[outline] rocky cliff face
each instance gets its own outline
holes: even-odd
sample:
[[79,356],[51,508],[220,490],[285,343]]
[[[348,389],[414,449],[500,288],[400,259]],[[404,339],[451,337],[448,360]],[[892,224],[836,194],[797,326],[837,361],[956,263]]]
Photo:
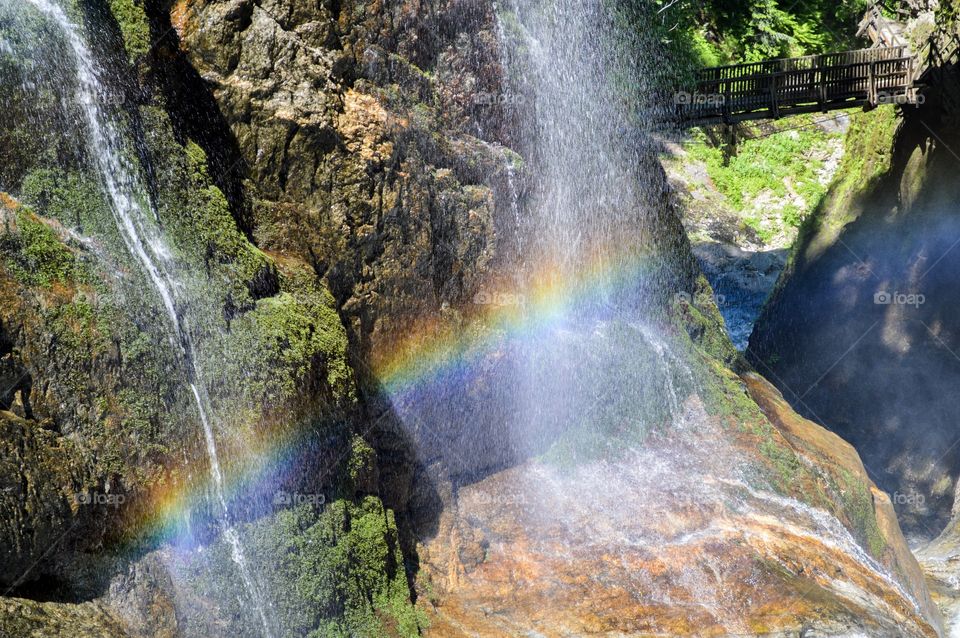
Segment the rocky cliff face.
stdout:
[[[226,370],[210,398],[232,415],[221,441],[235,477],[249,476],[242,440],[284,440],[292,459],[235,522],[283,635],[383,636],[645,635],[867,631],[876,635],[934,636],[940,622],[882,492],[874,487],[852,449],[792,412],[770,386],[747,370],[725,336],[671,206],[658,208],[658,248],[670,253],[673,273],[654,282],[664,306],[660,339],[627,322],[607,324],[563,353],[517,352],[505,338],[431,410],[385,398],[378,372],[399,341],[414,348],[446,335],[491,331],[477,297],[514,268],[526,185],[516,122],[505,101],[499,25],[492,3],[479,0],[340,2],[182,0],[173,2],[76,2],[79,19],[104,31],[143,171],[150,175],[156,211],[179,257],[202,284],[190,310],[203,316],[201,370]],[[256,636],[257,624],[231,571],[230,548],[201,506],[189,514],[195,545],[184,553],[152,535],[156,497],[205,478],[202,436],[155,303],[114,244],[95,179],[84,168],[82,145],[54,134],[30,137],[19,119],[3,138],[68,149],[23,154],[2,173],[4,227],[0,275],[0,377],[9,387],[0,398],[0,509],[4,570],[0,630],[11,635]],[[584,374],[579,393],[561,400],[588,406],[589,426],[519,449],[506,449],[499,434],[516,414],[491,402],[519,359],[537,361],[537,396],[555,396],[556,376]],[[626,383],[631,397],[675,393],[669,415],[609,394]],[[277,502],[275,494],[324,496],[307,503]],[[56,122],[55,80],[42,95]],[[634,367],[601,366],[620,358]]]
[[[4,512],[2,589],[8,599],[0,626],[3,635],[135,635],[140,636],[255,635],[259,624],[238,581],[229,543],[219,533],[214,504],[198,489],[209,477],[210,458],[188,381],[211,375],[217,382],[204,387],[217,428],[225,483],[239,486],[227,497],[242,502],[244,514],[232,522],[273,596],[276,622],[295,631],[346,632],[416,634],[417,628],[394,516],[376,496],[372,450],[353,427],[357,396],[353,372],[347,365],[348,338],[335,299],[309,262],[290,254],[262,252],[243,234],[245,200],[180,120],[194,104],[174,104],[177,88],[163,72],[165,50],[150,33],[160,27],[146,14],[167,9],[123,0],[111,3],[68,3],[63,6],[80,27],[93,25],[111,93],[102,99],[121,106],[118,125],[135,143],[122,150],[144,176],[151,211],[165,232],[167,257],[181,272],[178,309],[190,321],[189,351],[176,341],[150,284],[124,246],[89,155],[114,149],[87,149],[75,104],[54,94],[76,83],[62,32],[25,6],[3,5],[0,30],[14,42],[48,38],[50,49],[19,56],[3,49],[4,80],[14,102],[37,101],[33,116],[3,121],[3,138],[30,141],[4,175],[2,251],[0,267],[3,437],[0,508]],[[176,527],[191,549],[163,544]],[[324,574],[338,573],[337,582],[317,579],[309,564]],[[302,565],[283,562],[290,551],[303,557]],[[252,475],[261,480],[255,491],[244,486]],[[22,64],[49,55],[39,68]]]
[[503,150],[497,148],[496,107],[485,108],[477,96],[495,92],[499,71],[491,5],[468,0],[459,2],[358,4],[331,3],[177,2],[170,11],[182,52],[214,99],[239,152],[234,174],[245,180],[250,234],[263,249],[294,255],[308,262],[332,286],[353,339],[365,356],[403,327],[404,318],[438,312],[444,304],[463,305],[477,288],[495,255],[498,234],[492,188],[508,166]]
[[[957,371],[952,273],[958,264],[954,244],[957,229],[953,217],[957,199],[955,172],[957,78],[952,68],[942,68],[922,107],[906,109],[898,118],[888,110],[859,115],[847,139],[853,149],[818,213],[804,228],[786,270],[751,339],[751,357],[760,372],[767,372],[798,412],[819,421],[857,446],[873,479],[893,497],[893,503],[952,625],[956,622],[956,576],[951,562],[956,553],[956,407],[951,394]],[[955,9],[943,6],[936,23],[948,35],[955,27]]]
[[856,149],[815,219],[805,229],[786,274],[766,310],[751,343],[758,366],[777,376],[779,386],[801,411],[824,422],[857,445],[878,481],[889,491],[900,495],[899,509],[912,532],[927,539],[939,532],[950,518],[957,464],[953,442],[954,405],[943,393],[954,373],[950,286],[954,261],[952,212],[956,195],[950,175],[954,169],[952,120],[947,109],[953,90],[953,76],[945,73],[939,93],[930,94],[923,108],[908,110],[900,120],[887,110],[860,116],[850,137]]

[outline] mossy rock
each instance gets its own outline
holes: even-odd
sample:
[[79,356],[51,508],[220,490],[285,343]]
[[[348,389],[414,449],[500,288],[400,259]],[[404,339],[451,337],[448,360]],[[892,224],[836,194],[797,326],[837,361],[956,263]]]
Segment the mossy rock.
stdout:
[[[358,500],[338,499],[323,506],[304,504],[281,510],[243,527],[240,532],[248,557],[254,566],[259,589],[268,601],[269,612],[281,636],[309,636],[313,638],[412,638],[419,635],[425,622],[412,603],[393,512],[385,508],[377,497],[367,496]],[[221,540],[201,553],[187,559],[185,574],[191,581],[191,600],[186,601],[187,624],[203,622],[199,619],[212,604],[226,622],[242,622],[234,627],[236,636],[247,636],[260,622],[251,619],[249,626],[240,619],[248,618],[247,598],[233,571],[229,547]]]
[[103,512],[83,502],[79,496],[97,487],[93,464],[76,443],[44,429],[36,422],[20,418],[10,412],[0,411],[0,560],[4,566],[0,579],[0,586],[7,588],[27,582],[44,573],[50,564],[56,564],[63,553],[76,543],[93,545],[103,537],[107,523]]
[[0,248],[9,271],[26,286],[49,287],[56,283],[65,284],[72,284],[81,272],[74,255],[50,226],[42,221],[29,208],[17,206],[14,211],[8,211],[4,218],[4,227],[0,232]]
[[129,634],[121,620],[117,618],[99,602],[92,602],[77,604],[49,602],[40,602],[16,598],[0,598],[0,635],[12,637],[36,637],[105,638],[128,638]]
[[116,20],[121,32],[124,47],[129,58],[132,62],[138,61],[149,52],[153,44],[149,23],[142,0],[109,0],[110,11]]

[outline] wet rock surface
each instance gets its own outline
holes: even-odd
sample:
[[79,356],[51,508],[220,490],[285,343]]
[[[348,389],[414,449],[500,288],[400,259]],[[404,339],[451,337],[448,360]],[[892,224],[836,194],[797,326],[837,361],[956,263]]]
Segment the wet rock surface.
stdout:
[[29,600],[0,597],[0,629],[5,635],[27,638],[130,638],[124,627],[103,605],[96,603],[74,604],[41,603]]
[[[172,13],[186,55],[209,88],[235,141],[250,192],[252,234],[261,248],[301,257],[330,282],[355,343],[367,354],[402,329],[406,318],[438,312],[443,304],[461,305],[473,297],[494,258],[498,230],[490,175],[506,169],[503,152],[474,136],[496,113],[473,100],[496,80],[500,73],[490,4],[473,1],[369,4],[337,3],[335,12],[325,4],[226,2],[178,2]],[[468,130],[472,113],[477,112],[476,129]]]
[[[859,515],[842,505],[835,515],[756,485],[749,434],[735,435],[719,422],[703,427],[695,403],[688,404],[691,429],[653,438],[642,452],[618,461],[563,470],[533,461],[460,488],[442,519],[439,535],[426,543],[421,555],[432,582],[433,620],[427,636],[513,636],[533,633],[544,636],[647,636],[806,635],[937,636],[940,628],[937,613],[925,590],[922,576],[900,533],[887,496],[873,488],[864,505],[876,511],[882,558],[874,559],[862,549],[842,518]],[[818,425],[797,417],[770,385],[753,375],[745,381],[788,445],[816,467],[822,482],[848,473],[868,482],[854,450]]]
[[[554,440],[515,451],[500,439],[512,405],[489,409],[509,362],[496,351],[421,424],[429,435],[412,442],[398,425],[405,413],[379,395],[371,368],[426,318],[435,322],[420,338],[485,327],[469,319],[482,292],[513,260],[526,168],[506,147],[516,135],[496,96],[502,81],[493,5],[479,0],[339,2],[183,0],[145,5],[160,44],[135,66],[137,90],[150,94],[129,111],[146,131],[152,167],[162,179],[159,216],[217,285],[217,318],[247,348],[227,380],[250,380],[236,428],[311,425],[294,447],[305,459],[297,470],[314,495],[338,494],[324,507],[254,513],[240,523],[246,540],[267,557],[260,573],[299,633],[406,636],[627,635],[701,635],[865,632],[874,635],[933,636],[939,622],[883,494],[873,487],[852,449],[792,413],[763,381],[748,376],[752,400],[720,361],[708,358],[699,378],[726,381],[721,401],[704,388],[685,396],[678,429],[657,429],[668,420],[614,396],[599,402],[588,384],[563,397],[548,375],[575,377],[607,352],[592,343],[639,344],[636,329],[613,339],[601,328],[571,356],[541,350],[542,385],[614,435],[600,449],[622,452],[620,435],[637,421],[649,426],[642,452],[566,466],[537,456]],[[185,480],[165,443],[183,442],[192,463],[205,469],[196,423],[182,392],[165,385],[183,371],[164,356],[165,336],[128,321],[127,329],[150,337],[131,342],[127,333],[101,335],[83,312],[57,323],[47,311],[108,294],[74,279],[61,250],[85,256],[52,218],[94,209],[53,188],[77,179],[55,173],[34,192],[39,224],[59,238],[40,271],[31,260],[7,262],[0,274],[0,378],[12,386],[0,395],[0,475],[0,554],[18,569],[44,559],[24,598],[0,597],[0,631],[16,636],[247,636],[257,632],[242,592],[192,547],[186,559],[148,551],[123,561],[101,554],[100,536],[127,527],[69,505],[75,489],[103,492]],[[741,295],[751,309],[777,268],[778,259],[710,247],[700,257],[715,268],[718,294]],[[708,298],[696,329],[669,323],[659,329],[711,343],[734,365]],[[52,537],[86,515],[95,521],[71,556],[44,555]],[[668,210],[657,237],[677,261],[693,265],[677,220]],[[663,377],[625,369],[633,397],[674,391]],[[62,577],[67,600],[45,601],[37,592]],[[202,548],[231,566],[227,545],[205,538]],[[654,347],[642,361],[660,372],[670,367]],[[412,608],[411,585],[433,624],[421,623]],[[293,590],[315,597],[303,609],[289,602]],[[166,378],[147,398],[129,392]],[[559,441],[575,457],[582,447],[576,438]],[[668,300],[677,281],[655,281]],[[263,374],[262,359],[278,364]]]
[[741,351],[746,349],[755,324],[786,263],[787,249],[749,252],[732,245],[713,243],[694,245],[693,251],[716,296],[716,303],[723,317],[727,331],[733,344]]

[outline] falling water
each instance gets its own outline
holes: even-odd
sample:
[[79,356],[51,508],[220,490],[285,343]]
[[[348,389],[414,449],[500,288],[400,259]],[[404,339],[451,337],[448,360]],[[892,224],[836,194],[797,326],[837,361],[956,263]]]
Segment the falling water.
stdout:
[[76,101],[82,112],[87,132],[87,142],[109,199],[114,220],[127,249],[142,267],[160,298],[175,337],[175,345],[180,351],[188,368],[189,383],[202,425],[213,487],[219,509],[223,534],[230,545],[232,558],[262,623],[264,635],[270,638],[272,634],[262,598],[254,581],[238,534],[231,524],[214,434],[208,414],[208,404],[199,370],[194,361],[193,346],[177,310],[175,294],[177,282],[171,272],[174,268],[164,241],[149,219],[144,189],[124,156],[124,147],[112,117],[103,107],[99,98],[104,90],[98,78],[99,72],[91,52],[80,35],[78,27],[70,20],[62,8],[48,0],[27,0],[29,4],[53,21],[62,30],[76,65],[77,90]]
[[522,255],[523,247],[523,242],[522,235],[519,231],[521,224],[521,215],[520,210],[519,195],[516,184],[516,171],[511,160],[506,159],[507,165],[507,183],[509,191],[511,211],[516,229],[517,252]]
[[[645,129],[650,113],[637,113],[630,95],[649,91],[643,66],[642,43],[631,29],[625,28],[611,4],[595,0],[582,1],[562,0],[546,3],[529,0],[509,0],[504,10],[516,14],[521,31],[512,63],[524,66],[519,75],[525,85],[514,88],[529,93],[525,102],[532,106],[525,125],[524,153],[535,167],[538,197],[532,208],[540,258],[554,263],[560,277],[572,278],[592,260],[604,262],[607,273],[605,284],[616,285],[616,276],[631,268],[635,261],[651,252],[652,230],[663,230],[651,223],[665,204],[658,198],[664,188],[662,173],[653,166]],[[639,299],[614,299],[612,303],[633,306]]]
[[[658,244],[669,231],[661,221],[667,207],[665,177],[656,162],[647,129],[652,118],[630,96],[650,91],[642,63],[646,44],[616,5],[599,0],[506,0],[498,6],[497,34],[502,41],[501,59],[509,79],[502,102],[518,105],[519,152],[531,168],[523,177],[531,180],[523,224],[523,267],[529,271],[524,296],[533,299],[541,288],[561,291],[562,303],[552,311],[551,329],[540,331],[520,359],[517,401],[525,413],[514,427],[515,439],[528,439],[530,431],[546,432],[548,439],[576,427],[604,431],[600,423],[620,419],[612,405],[622,407],[636,431],[646,430],[658,420],[679,415],[689,385],[682,358],[670,353],[672,346],[655,327],[663,314],[651,291],[664,288],[662,278],[675,255]],[[619,390],[604,406],[594,407],[612,386]],[[514,178],[511,166],[507,171],[511,186]]]

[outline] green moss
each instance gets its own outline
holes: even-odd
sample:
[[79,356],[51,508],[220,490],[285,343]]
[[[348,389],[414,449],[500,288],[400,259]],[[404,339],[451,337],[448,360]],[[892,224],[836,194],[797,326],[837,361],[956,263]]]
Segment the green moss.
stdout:
[[236,364],[245,371],[244,388],[236,388],[257,401],[278,405],[298,395],[316,372],[320,375],[330,397],[349,400],[353,396],[352,375],[346,360],[347,335],[334,308],[333,296],[316,284],[310,294],[302,290],[297,293],[285,292],[258,301],[254,309],[233,322],[231,346]]
[[830,185],[829,192],[815,212],[810,222],[804,230],[808,232],[816,231],[826,224],[838,229],[857,217],[860,211],[853,200],[874,188],[882,177],[888,173],[892,165],[893,143],[899,119],[894,109],[879,108],[870,112],[851,115],[851,124],[846,137],[846,151],[839,167],[835,181]]
[[27,285],[32,286],[48,287],[55,283],[71,283],[81,272],[74,255],[61,240],[57,233],[27,208],[21,207],[15,211],[15,229],[8,224],[0,236],[0,244],[7,267],[18,280]]
[[715,297],[711,285],[701,273],[697,278],[694,293],[691,297],[679,296],[675,297],[673,311],[671,315],[679,325],[705,353],[727,365],[732,365],[740,361],[741,356],[730,340],[726,332],[723,319],[714,301]]
[[783,491],[787,491],[795,482],[802,469],[799,457],[792,449],[776,442],[769,437],[760,443],[759,449],[760,453],[771,465],[775,473],[779,488]]
[[[287,634],[315,638],[381,638],[387,636],[405,638],[418,636],[426,621],[412,603],[393,513],[384,507],[378,497],[368,496],[358,500],[338,499],[323,507],[303,505],[281,510],[241,529],[244,543],[255,565],[260,588],[269,598],[271,612]],[[218,541],[205,561],[198,555],[186,574],[193,578],[196,591],[202,592],[205,604],[217,604],[226,617],[242,617],[240,584],[229,573],[229,547]]]
[[110,9],[120,28],[126,51],[130,60],[135,62],[148,53],[152,45],[149,22],[143,7],[137,0],[110,0]]
[[227,293],[232,304],[242,307],[251,301],[250,283],[260,278],[271,276],[273,265],[267,256],[249,242],[239,230],[230,210],[226,197],[211,181],[205,152],[195,142],[188,142],[182,151],[185,162],[186,180],[181,181],[180,186],[183,190],[184,200],[177,205],[180,215],[174,229],[175,239],[181,251],[195,259],[202,256],[205,270],[215,271],[216,278],[229,282]]
[[101,241],[109,243],[111,248],[122,253],[125,249],[97,178],[86,173],[72,170],[40,168],[32,171],[24,178],[20,191],[20,199],[44,217],[55,219],[82,234],[96,237]]
[[157,417],[159,407],[155,400],[132,388],[124,388],[118,394],[115,412],[120,418],[122,425],[122,436],[127,440],[137,442],[143,454],[165,455],[169,450],[163,437],[158,437]]
[[57,391],[63,399],[73,398],[79,396],[89,396],[90,386],[89,378],[90,370],[90,360],[103,352],[106,346],[104,339],[98,331],[94,311],[89,301],[78,293],[72,301],[64,303],[51,303],[40,310],[40,317],[45,331],[56,345],[58,358]]
[[354,435],[351,446],[351,452],[348,463],[348,471],[351,482],[355,488],[365,484],[371,479],[376,469],[376,452],[361,436]]
[[60,344],[74,350],[79,350],[89,347],[94,341],[103,344],[103,335],[97,331],[97,325],[94,308],[88,299],[78,296],[71,303],[56,307],[47,317],[58,334]]
[[749,394],[740,378],[718,361],[708,357],[699,364],[704,368],[701,372],[701,378],[706,379],[703,391],[704,404],[708,413],[719,417],[729,425],[751,436],[764,466],[762,470],[763,481],[779,493],[800,498],[806,502],[817,502],[817,494],[797,494],[798,486],[812,484],[810,471],[802,462],[796,451],[786,443]]
[[762,426],[766,419],[759,407],[751,398],[739,377],[717,360],[711,357],[704,357],[697,366],[703,378],[707,380],[702,390],[706,410],[710,414],[718,416],[746,430],[756,433],[762,431]]
[[873,556],[880,557],[886,547],[886,542],[879,528],[876,518],[876,513],[872,495],[866,482],[859,479],[846,469],[840,468],[838,477],[831,479],[832,486],[840,498],[843,512],[848,516],[855,535],[860,542],[864,544]]

